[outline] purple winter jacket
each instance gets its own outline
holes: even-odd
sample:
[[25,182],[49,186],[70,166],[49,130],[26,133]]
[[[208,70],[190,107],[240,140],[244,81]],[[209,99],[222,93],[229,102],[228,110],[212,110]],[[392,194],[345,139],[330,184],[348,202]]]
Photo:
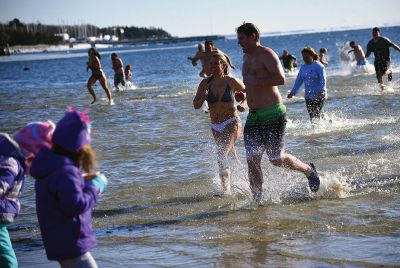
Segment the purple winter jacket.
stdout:
[[20,211],[20,204],[19,197],[23,187],[24,181],[24,175],[25,159],[22,154],[18,145],[11,137],[4,133],[0,133],[0,225],[12,223]]
[[64,156],[56,154],[44,146],[40,151],[32,163],[30,173],[35,179],[36,205],[38,219],[46,253],[49,260],[60,260],[74,258],[79,256],[89,251],[97,245],[95,237],[92,230],[91,219],[91,210],[95,206],[98,196],[98,189],[94,186],[85,186],[84,180],[80,169],[68,158]]

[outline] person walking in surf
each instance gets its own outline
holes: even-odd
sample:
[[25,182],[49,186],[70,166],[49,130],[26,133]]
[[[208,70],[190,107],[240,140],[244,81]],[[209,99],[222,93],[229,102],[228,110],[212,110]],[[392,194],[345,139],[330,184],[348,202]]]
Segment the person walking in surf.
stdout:
[[109,104],[113,104],[112,96],[110,91],[107,85],[106,77],[102,69],[102,67],[100,61],[101,58],[99,53],[93,48],[90,48],[88,51],[89,60],[87,63],[87,72],[90,68],[92,72],[92,74],[90,77],[87,82],[87,87],[89,92],[93,98],[92,104],[96,103],[96,95],[93,89],[93,85],[95,84],[97,80],[99,80],[101,85],[106,93],[108,98],[108,102]]
[[255,201],[261,204],[262,198],[263,175],[261,165],[263,153],[266,152],[271,163],[276,166],[283,167],[301,172],[306,175],[312,193],[319,190],[320,180],[314,164],[306,164],[295,157],[284,152],[284,139],[286,127],[286,107],[282,102],[282,98],[277,86],[285,83],[284,72],[278,56],[273,50],[260,44],[260,34],[258,29],[253,23],[244,23],[236,29],[239,44],[242,48],[244,55],[242,73],[247,95],[247,103],[250,109],[244,129],[244,139],[248,168],[248,175],[250,183],[250,187]]
[[365,59],[369,57],[371,53],[374,53],[375,58],[374,63],[376,75],[378,82],[383,90],[385,86],[383,80],[383,76],[387,74],[389,83],[392,79],[392,71],[390,67],[390,61],[391,63],[390,54],[390,46],[400,52],[400,47],[393,43],[387,38],[381,36],[380,30],[378,27],[374,27],[372,30],[373,39],[370,40],[367,46],[367,51],[365,55]]

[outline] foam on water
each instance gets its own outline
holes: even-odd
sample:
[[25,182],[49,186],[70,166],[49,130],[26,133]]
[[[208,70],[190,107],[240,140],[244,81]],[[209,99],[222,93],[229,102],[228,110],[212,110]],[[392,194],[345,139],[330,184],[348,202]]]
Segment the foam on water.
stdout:
[[324,113],[324,119],[316,121],[316,124],[311,124],[310,120],[294,120],[288,119],[287,125],[288,133],[294,136],[305,136],[323,134],[337,134],[341,132],[346,132],[350,130],[354,130],[362,128],[371,125],[384,124],[388,124],[396,122],[399,118],[390,116],[383,118],[378,118],[373,120],[369,119],[361,119],[349,118],[341,112],[328,112]]

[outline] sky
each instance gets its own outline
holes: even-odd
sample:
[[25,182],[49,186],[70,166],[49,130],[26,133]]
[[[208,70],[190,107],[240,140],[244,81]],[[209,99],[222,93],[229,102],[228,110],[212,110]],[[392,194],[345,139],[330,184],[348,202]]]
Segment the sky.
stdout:
[[101,27],[120,25],[121,26],[152,27],[162,28],[174,36],[181,37],[218,34],[223,35],[235,34],[235,30],[243,21],[255,23],[262,33],[275,32],[284,32],[302,30],[314,30],[336,29],[344,27],[364,28],[388,25],[400,25],[400,0],[308,0],[304,1],[288,0],[204,0],[200,1],[186,0],[31,0],[0,0],[0,22],[4,23],[16,18],[25,23],[38,22],[57,25],[66,24],[91,24]]

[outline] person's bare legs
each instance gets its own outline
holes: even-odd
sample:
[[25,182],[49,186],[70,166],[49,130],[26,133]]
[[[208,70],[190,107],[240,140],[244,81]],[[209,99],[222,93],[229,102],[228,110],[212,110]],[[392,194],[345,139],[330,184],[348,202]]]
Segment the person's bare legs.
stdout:
[[[261,163],[262,155],[256,155],[254,156],[247,157],[248,169],[248,175],[250,183],[250,188],[252,192],[254,200],[257,202],[260,202],[262,192],[263,176],[261,167]],[[289,154],[283,154],[281,159],[275,160],[269,160],[273,165],[286,168],[304,173],[307,177],[311,174],[312,170],[311,166],[304,163],[295,157]]]
[[235,144],[240,134],[240,126],[236,123],[230,123],[224,130],[222,134],[216,131],[212,130],[213,135],[215,139],[217,145],[217,149],[219,169],[219,173],[224,194],[225,193],[229,193],[231,184],[230,180],[231,176],[231,172],[229,167],[226,162],[228,155],[235,155]]
[[99,81],[107,95],[109,102],[110,104],[112,101],[112,96],[107,84],[107,82],[105,76],[103,76]]
[[89,92],[93,98],[93,101],[90,103],[92,104],[96,102],[96,97],[95,93],[93,89],[93,86],[97,80],[94,76],[91,76],[88,81],[87,83],[87,87]]
[[312,169],[309,164],[304,163],[297,158],[292,155],[288,154],[283,154],[279,160],[270,160],[270,162],[274,165],[279,167],[283,166],[284,167],[292,170],[299,171],[308,176],[312,173]]
[[250,188],[253,196],[253,198],[257,203],[261,202],[262,194],[263,175],[261,167],[261,164],[262,154],[259,155],[247,156],[248,171],[248,175],[250,184]]

